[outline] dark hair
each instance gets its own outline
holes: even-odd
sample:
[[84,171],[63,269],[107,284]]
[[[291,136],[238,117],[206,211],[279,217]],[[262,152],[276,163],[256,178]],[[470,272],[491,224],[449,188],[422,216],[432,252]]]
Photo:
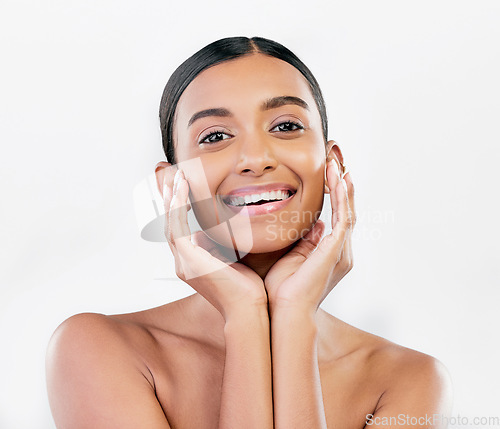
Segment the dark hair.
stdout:
[[177,104],[183,92],[196,76],[209,67],[252,53],[262,53],[282,60],[292,65],[305,77],[309,84],[320,114],[325,144],[327,140],[327,115],[323,96],[318,83],[309,69],[294,53],[282,45],[274,41],[260,37],[228,37],[213,42],[203,48],[182,63],[174,72],[166,84],[160,103],[160,125],[162,136],[163,148],[169,163],[176,164],[173,140],[173,128]]

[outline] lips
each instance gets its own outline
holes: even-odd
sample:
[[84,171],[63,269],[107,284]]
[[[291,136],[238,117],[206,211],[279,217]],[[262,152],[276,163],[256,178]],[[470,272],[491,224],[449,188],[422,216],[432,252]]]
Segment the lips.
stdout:
[[291,196],[291,191],[285,190],[276,190],[255,194],[248,194],[240,196],[228,196],[225,200],[226,204],[234,206],[255,205],[259,205],[264,204],[275,201],[281,201],[286,199]]
[[222,198],[223,202],[232,210],[238,212],[244,211],[251,215],[265,214],[283,208],[292,199],[296,192],[296,188],[290,184],[280,183],[270,183],[270,184],[255,186],[250,186],[236,189],[226,194]]

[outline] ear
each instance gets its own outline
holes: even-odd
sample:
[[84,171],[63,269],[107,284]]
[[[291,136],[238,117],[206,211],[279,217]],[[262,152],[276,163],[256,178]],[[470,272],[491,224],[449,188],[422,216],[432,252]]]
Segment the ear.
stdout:
[[156,163],[155,172],[157,187],[161,196],[163,196],[163,184],[166,179],[168,186],[173,187],[173,182],[176,168],[169,163],[170,162],[163,161]]
[[326,171],[328,164],[333,159],[337,164],[338,171],[342,171],[341,166],[343,162],[343,158],[342,153],[338,145],[334,140],[329,140],[326,145],[326,150],[325,175],[324,181],[325,183],[325,187],[324,192],[328,194],[330,193],[330,189],[329,189],[326,175]]

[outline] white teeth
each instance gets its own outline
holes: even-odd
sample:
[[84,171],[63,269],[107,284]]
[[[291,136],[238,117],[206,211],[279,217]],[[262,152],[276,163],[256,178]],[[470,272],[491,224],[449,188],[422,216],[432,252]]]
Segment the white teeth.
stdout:
[[278,190],[274,191],[264,192],[260,194],[255,194],[240,196],[231,197],[227,200],[230,205],[236,206],[240,206],[258,202],[262,200],[267,201],[283,200],[289,198],[290,192],[288,191]]

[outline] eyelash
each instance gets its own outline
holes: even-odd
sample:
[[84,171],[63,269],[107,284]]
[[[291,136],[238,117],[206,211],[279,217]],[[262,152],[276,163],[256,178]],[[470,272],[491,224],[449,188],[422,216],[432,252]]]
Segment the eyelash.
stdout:
[[[199,144],[212,144],[222,140],[218,140],[214,142],[205,142],[207,139],[218,134],[224,134],[228,135],[228,134],[221,130],[215,130],[203,136],[200,141]],[[280,126],[287,125],[292,125],[296,127],[295,129],[286,131],[280,131],[283,132],[293,132],[299,130],[303,130],[304,128],[302,125],[294,121],[288,120],[287,121],[277,124],[273,129]],[[224,140],[226,139],[221,139]]]

